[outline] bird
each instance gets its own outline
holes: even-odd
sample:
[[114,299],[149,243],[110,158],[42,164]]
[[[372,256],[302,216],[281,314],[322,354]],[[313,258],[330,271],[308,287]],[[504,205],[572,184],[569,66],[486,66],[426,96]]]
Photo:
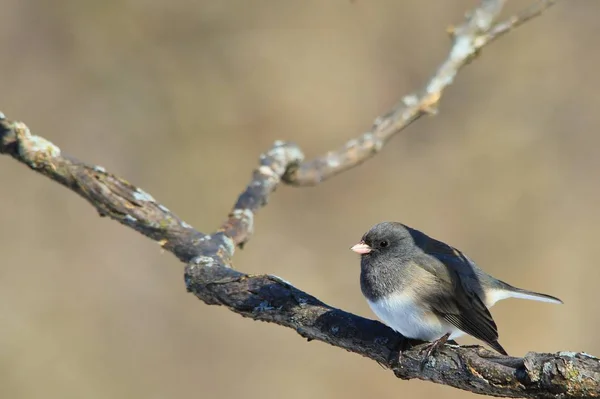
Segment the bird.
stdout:
[[484,342],[502,355],[509,355],[498,341],[499,336],[497,327],[489,310],[498,301],[509,298],[517,298],[559,304],[564,302],[553,296],[518,288],[493,277],[485,272],[461,251],[420,231],[398,222],[383,222],[373,226],[351,250],[359,254],[361,259],[360,286],[370,308],[383,323],[407,338],[431,342],[426,347],[425,361],[441,346],[449,340],[468,334]]

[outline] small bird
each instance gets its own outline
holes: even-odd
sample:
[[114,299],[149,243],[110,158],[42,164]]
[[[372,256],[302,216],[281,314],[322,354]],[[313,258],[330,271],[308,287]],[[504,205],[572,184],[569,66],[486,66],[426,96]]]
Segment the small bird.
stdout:
[[449,339],[453,339],[466,333],[484,342],[501,354],[508,355],[498,341],[497,327],[488,309],[501,299],[518,298],[560,304],[564,303],[555,297],[514,287],[487,274],[458,249],[432,238],[417,230],[397,222],[383,222],[372,227],[351,250],[361,255],[361,290],[373,312],[387,325],[407,338],[432,342],[427,348],[426,360],[435,350]]

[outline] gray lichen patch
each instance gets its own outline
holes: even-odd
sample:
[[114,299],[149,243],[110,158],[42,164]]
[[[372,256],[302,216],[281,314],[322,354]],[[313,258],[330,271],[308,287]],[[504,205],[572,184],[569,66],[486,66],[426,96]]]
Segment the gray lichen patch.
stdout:
[[255,314],[258,313],[271,311],[275,310],[280,311],[282,308],[282,306],[276,307],[272,306],[272,304],[265,300],[266,301],[262,301],[259,305],[254,308],[252,312]]
[[352,149],[358,145],[359,143],[357,139],[351,139],[345,143],[345,150]]
[[258,169],[258,171],[259,173],[268,177],[280,178],[279,177],[279,175],[270,167],[265,165],[261,165]]
[[577,354],[577,352],[567,351],[558,352],[559,356],[570,357],[572,358],[576,356]]
[[372,146],[372,151],[376,153],[380,151],[383,147],[384,143],[381,139],[374,134],[370,132],[368,132],[363,134],[360,138],[361,142],[367,144],[371,144]]
[[419,101],[417,96],[413,94],[409,95],[407,95],[402,98],[402,101],[405,106],[409,107],[413,107],[417,105]]
[[330,153],[326,158],[326,163],[329,168],[337,168],[341,163],[339,158],[336,154]]
[[270,305],[268,301],[262,301],[258,306],[254,308],[254,312],[261,312],[268,311],[276,309]]
[[268,274],[267,276],[281,283],[291,286],[293,286],[290,282],[278,276],[272,274]]
[[193,229],[193,226],[192,226],[186,222],[185,221],[181,221],[180,224],[183,228],[189,229]]
[[191,260],[191,263],[197,265],[205,267],[211,267],[215,264],[215,260],[213,258],[206,256],[197,256]]
[[298,146],[294,145],[290,145],[289,147],[288,145],[287,162],[290,163],[299,163],[303,161],[305,157],[304,154]]
[[124,216],[124,220],[129,223],[136,223],[138,220],[134,217],[128,214]]
[[303,307],[307,305],[308,304],[308,300],[306,298],[302,297],[297,297],[296,300],[300,307]]
[[227,256],[232,257],[235,251],[235,244],[232,238],[229,237],[225,234],[221,232],[214,234],[214,238],[219,240],[221,248],[223,248],[224,249]]
[[580,352],[582,353],[578,353],[582,356],[592,359],[599,360],[598,358],[585,352]]
[[144,202],[155,202],[155,201],[154,197],[140,188],[137,188],[137,190],[133,192],[133,196],[137,201]]
[[15,122],[12,124],[16,134],[18,145],[18,151],[20,156],[32,164],[32,166],[35,166],[36,160],[39,156],[52,158],[60,156],[61,152],[60,148],[45,138],[31,134],[29,129],[23,122]]
[[254,213],[252,210],[248,209],[236,209],[231,212],[231,217],[241,220],[245,223],[249,234],[253,232],[254,220]]
[[295,163],[300,162],[304,159],[304,155],[298,146],[293,144],[280,141],[276,141],[274,145],[266,154],[268,157],[272,157],[277,161],[283,164],[282,166],[285,167],[290,163]]
[[258,167],[258,173],[259,173],[266,176],[270,178],[279,179],[279,174],[274,170],[272,166],[270,166],[262,165]]

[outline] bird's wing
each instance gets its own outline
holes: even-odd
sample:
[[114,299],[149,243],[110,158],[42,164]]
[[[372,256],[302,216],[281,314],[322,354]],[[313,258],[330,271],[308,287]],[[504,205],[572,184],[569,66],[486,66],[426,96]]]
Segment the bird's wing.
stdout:
[[425,253],[440,259],[440,261],[449,263],[454,267],[460,266],[464,264],[470,265],[472,262],[459,250],[443,242],[428,236],[426,234],[411,228],[409,231],[416,246],[420,248]]
[[465,284],[467,283],[478,297],[483,301],[485,297],[483,290],[482,282],[480,278],[485,276],[485,273],[471,260],[459,250],[443,242],[430,237],[423,233],[417,230],[409,228],[410,233],[416,246],[421,250],[426,257],[431,257],[439,262],[427,262],[424,268],[437,276],[446,280],[450,280],[450,275],[454,273],[458,274],[459,280]]
[[458,278],[458,276],[453,276],[450,282],[440,279],[439,283],[441,289],[429,297],[427,301],[431,306],[433,312],[462,331],[487,343],[501,353],[506,355],[505,351],[498,343],[498,334],[497,327],[489,311],[477,294],[465,288]]
[[432,310],[445,320],[466,333],[475,337],[487,343],[499,352],[506,355],[506,351],[499,345],[497,327],[489,311],[483,302],[484,295],[482,286],[475,269],[477,266],[460,251],[440,241],[434,239],[416,230],[411,229],[411,234],[415,243],[424,253],[415,261],[417,265],[434,275],[440,285],[440,290],[427,299],[432,305]]

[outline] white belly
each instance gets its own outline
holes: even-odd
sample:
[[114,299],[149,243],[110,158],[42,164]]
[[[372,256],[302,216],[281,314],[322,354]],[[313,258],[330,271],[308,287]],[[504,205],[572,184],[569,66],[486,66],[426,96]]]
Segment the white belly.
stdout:
[[378,317],[382,321],[388,326],[406,337],[426,341],[433,341],[438,339],[447,333],[451,333],[450,339],[453,339],[464,334],[461,330],[446,322],[431,312],[424,310],[412,297],[405,294],[399,293],[374,302],[367,300],[369,305],[372,310]]

